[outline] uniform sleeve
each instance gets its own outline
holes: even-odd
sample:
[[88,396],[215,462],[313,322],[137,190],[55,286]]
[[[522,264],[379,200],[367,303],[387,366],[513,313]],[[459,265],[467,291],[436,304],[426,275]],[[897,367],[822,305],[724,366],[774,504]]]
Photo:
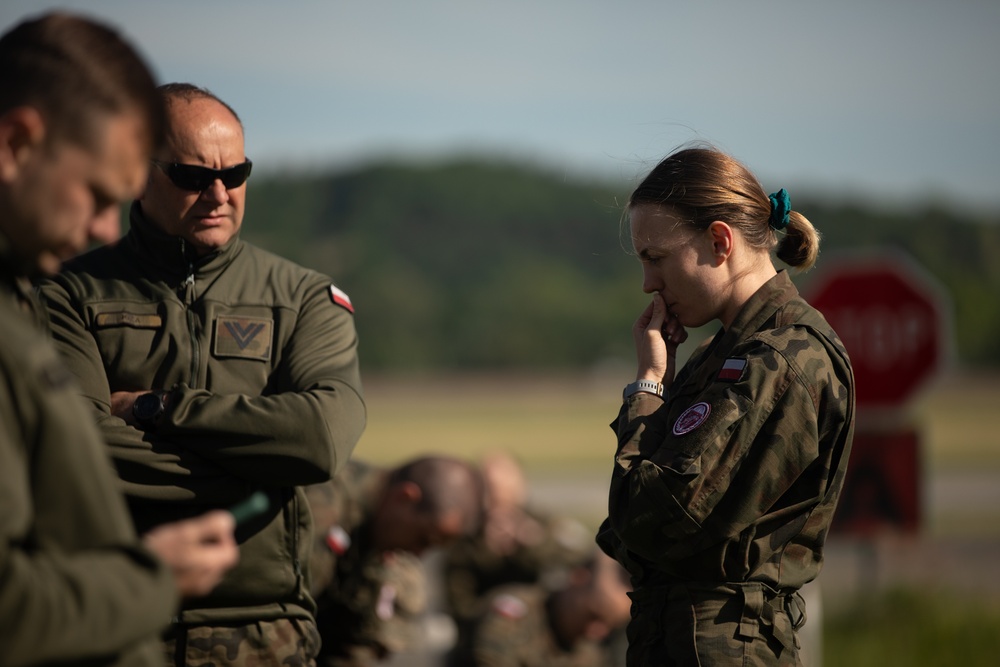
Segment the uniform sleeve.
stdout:
[[294,332],[282,353],[283,359],[278,369],[277,392],[267,395],[216,394],[180,386],[175,393],[176,402],[157,431],[157,436],[171,439],[242,478],[265,485],[301,485],[324,482],[346,463],[366,424],[366,410],[362,395],[357,349],[358,343],[353,316],[344,308],[332,304],[328,283],[312,285],[302,305]]
[[99,549],[72,554],[35,551],[9,544],[5,534],[0,549],[0,578],[4,582],[0,590],[0,644],[3,648],[4,664],[8,666],[57,662],[89,656],[110,656],[122,653],[142,641],[150,639],[168,624],[176,602],[172,577],[143,552],[124,547]]
[[[767,345],[757,345],[747,356],[747,370],[739,382],[715,381],[698,394],[671,396],[665,404],[655,397],[638,394],[625,405],[615,425],[619,441],[609,500],[609,522],[625,548],[649,560],[661,563],[685,558],[733,538],[771,512],[779,499],[818,455],[817,420],[813,395],[784,357]],[[802,499],[804,504],[818,499]]]
[[138,650],[140,642],[153,639],[167,624],[178,600],[171,572],[137,543],[122,500],[113,487],[113,475],[105,453],[90,424],[81,424],[88,416],[67,373],[51,349],[43,356],[26,344],[8,339],[19,357],[13,366],[0,363],[0,512],[0,662],[8,666],[73,662],[99,657],[108,658]]
[[110,413],[110,389],[101,351],[62,281],[57,282],[47,281],[41,286],[53,340],[63,360],[75,376],[82,395],[93,408],[93,416],[117,469],[124,493],[134,496],[181,502],[210,502],[220,505],[235,502],[247,496],[251,487],[246,481],[235,477],[218,464],[168,438],[143,432]]

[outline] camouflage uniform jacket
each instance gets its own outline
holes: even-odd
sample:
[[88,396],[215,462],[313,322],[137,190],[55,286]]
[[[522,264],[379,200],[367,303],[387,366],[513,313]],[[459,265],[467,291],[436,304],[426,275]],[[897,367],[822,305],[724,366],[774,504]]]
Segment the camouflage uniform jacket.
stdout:
[[544,580],[548,574],[557,576],[572,567],[583,563],[592,556],[592,533],[581,523],[572,518],[553,515],[527,508],[524,511],[532,529],[528,535],[519,535],[516,546],[509,554],[500,554],[490,548],[482,534],[461,538],[446,549],[443,567],[444,591],[449,612],[460,623],[474,619],[480,613],[490,591],[500,585],[519,583],[536,583]]
[[323,642],[318,661],[320,665],[352,666],[373,665],[388,655],[409,649],[416,640],[417,617],[426,607],[425,577],[421,561],[414,555],[402,552],[383,554],[373,549],[371,535],[373,516],[389,472],[352,459],[338,475],[328,482],[305,488],[316,526],[310,565],[310,589],[318,604],[317,625]]
[[[630,631],[630,664],[669,664],[650,652],[643,663],[631,657],[642,643],[636,633],[654,643],[657,636],[692,637],[699,646],[705,637],[727,634],[749,640],[774,636],[785,650],[780,664],[796,664],[796,637],[791,625],[800,621],[787,596],[817,576],[822,560],[822,549],[844,478],[854,427],[854,386],[851,366],[843,345],[823,317],[802,299],[784,271],[754,293],[732,323],[693,355],[673,381],[665,400],[643,392],[628,398],[612,426],[619,436],[609,498],[609,515],[598,535],[599,544],[626,567],[633,576],[633,621]],[[742,610],[730,625],[690,627],[693,603],[696,617],[712,616],[733,596]],[[690,657],[688,641],[675,641],[672,654]],[[700,664],[729,664],[716,647],[716,660]]]
[[[117,244],[94,250],[68,263],[63,273],[42,286],[56,344],[80,383],[116,465],[138,532],[158,524],[232,505],[256,490],[264,490],[271,500],[268,512],[237,529],[241,561],[207,598],[186,601],[177,622],[187,625],[238,624],[282,618],[311,618],[315,606],[306,589],[304,572],[311,540],[311,517],[300,485],[324,481],[347,460],[365,424],[365,409],[361,393],[353,316],[327,278],[233,238],[224,248],[200,258],[191,255],[182,238],[167,235],[146,219],[134,203],[129,233]],[[111,392],[172,388],[169,408],[155,429],[136,429],[110,413]]]
[[554,631],[549,610],[550,594],[542,586],[519,584],[497,588],[491,595],[489,605],[478,621],[469,647],[450,658],[450,664],[466,667],[605,667],[608,663],[608,657],[601,647],[593,642],[581,641],[571,646],[561,642]]
[[115,487],[113,470],[96,428],[92,425],[73,378],[46,337],[31,319],[33,297],[18,276],[11,274],[14,260],[0,235],[0,421],[0,582],[0,663],[9,667],[24,665],[155,665],[163,661],[156,638],[169,621],[178,600],[171,572],[139,544],[123,501]]

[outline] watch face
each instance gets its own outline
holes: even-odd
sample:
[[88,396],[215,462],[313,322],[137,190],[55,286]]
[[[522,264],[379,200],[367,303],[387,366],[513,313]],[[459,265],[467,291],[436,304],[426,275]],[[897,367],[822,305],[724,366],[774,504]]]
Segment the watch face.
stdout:
[[155,393],[147,393],[136,398],[133,408],[133,415],[140,421],[153,419],[161,413],[163,408],[160,396]]

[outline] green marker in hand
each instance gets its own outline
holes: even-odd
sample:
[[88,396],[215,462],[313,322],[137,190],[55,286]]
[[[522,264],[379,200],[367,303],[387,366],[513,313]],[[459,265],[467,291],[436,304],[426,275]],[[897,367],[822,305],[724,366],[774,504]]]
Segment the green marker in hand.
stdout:
[[231,507],[229,511],[233,516],[237,526],[242,524],[249,520],[258,516],[264,512],[269,508],[269,500],[266,494],[261,491],[257,491],[244,500]]

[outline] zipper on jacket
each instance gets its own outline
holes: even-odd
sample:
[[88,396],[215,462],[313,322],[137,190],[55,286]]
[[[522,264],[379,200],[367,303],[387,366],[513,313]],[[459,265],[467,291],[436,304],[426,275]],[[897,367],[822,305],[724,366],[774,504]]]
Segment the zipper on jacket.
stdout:
[[291,519],[291,529],[292,542],[291,547],[293,567],[296,578],[297,590],[304,590],[304,586],[299,553],[299,533],[300,529],[299,514],[300,511],[298,494],[292,488]]
[[190,388],[198,388],[198,383],[200,360],[200,347],[197,335],[197,317],[190,307],[194,303],[195,289],[195,269],[194,262],[187,257],[185,240],[181,237],[180,244],[182,258],[187,264],[188,275],[181,284],[183,291],[183,301],[185,308],[191,346],[191,365],[189,383]]

